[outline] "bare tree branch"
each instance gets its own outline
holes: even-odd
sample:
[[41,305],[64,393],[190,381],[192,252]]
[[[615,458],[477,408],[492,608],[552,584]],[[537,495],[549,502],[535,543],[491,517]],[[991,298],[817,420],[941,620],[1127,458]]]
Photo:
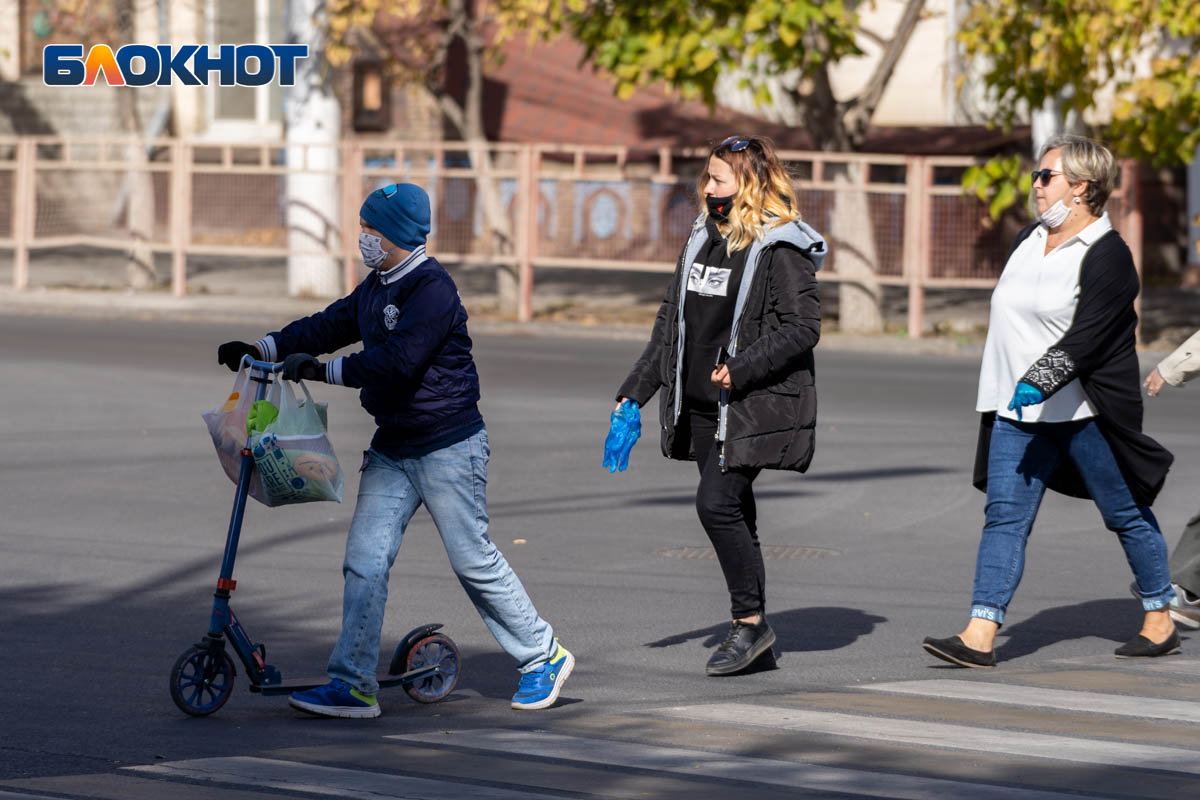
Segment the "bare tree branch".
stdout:
[[461,138],[465,138],[466,119],[464,111],[460,105],[447,93],[442,92],[437,95],[441,110],[448,120],[455,128]]
[[866,38],[885,48],[888,46],[889,42],[880,35],[868,29],[864,26],[861,26],[856,30]]
[[902,14],[892,39],[888,42],[873,74],[861,93],[851,103],[851,115],[858,118],[853,122],[860,122],[863,132],[881,99],[899,60],[906,46],[922,16],[925,0],[908,0]]

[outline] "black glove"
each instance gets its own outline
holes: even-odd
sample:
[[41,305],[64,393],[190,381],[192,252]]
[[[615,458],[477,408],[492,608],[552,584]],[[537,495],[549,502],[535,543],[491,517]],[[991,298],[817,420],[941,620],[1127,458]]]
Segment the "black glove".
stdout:
[[261,359],[261,354],[256,346],[240,341],[232,341],[219,345],[218,350],[218,363],[226,366],[232,371],[237,371],[244,356],[248,355],[255,359]]
[[305,353],[296,353],[287,356],[284,360],[281,374],[284,379],[295,382],[301,380],[316,380],[324,382],[325,378],[325,367],[317,358]]

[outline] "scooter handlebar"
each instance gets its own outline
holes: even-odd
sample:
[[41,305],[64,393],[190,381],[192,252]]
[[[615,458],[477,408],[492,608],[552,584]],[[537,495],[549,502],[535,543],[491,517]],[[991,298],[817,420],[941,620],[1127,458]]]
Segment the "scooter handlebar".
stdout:
[[247,354],[241,361],[242,366],[248,366],[252,369],[256,369],[268,373],[277,373],[281,371],[283,367],[283,362],[269,362],[257,360],[252,358]]

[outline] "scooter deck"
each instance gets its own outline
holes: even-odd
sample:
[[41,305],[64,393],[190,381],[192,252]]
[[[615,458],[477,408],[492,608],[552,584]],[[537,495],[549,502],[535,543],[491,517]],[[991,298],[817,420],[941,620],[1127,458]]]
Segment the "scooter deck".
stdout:
[[[328,676],[288,679],[277,684],[267,685],[257,685],[252,683],[249,688],[251,692],[260,693],[264,695],[272,695],[289,694],[295,691],[300,691],[324,685],[330,681]],[[387,688],[413,682],[432,674],[436,670],[429,668],[423,668],[398,675],[383,673],[378,673],[377,678],[380,688]]]

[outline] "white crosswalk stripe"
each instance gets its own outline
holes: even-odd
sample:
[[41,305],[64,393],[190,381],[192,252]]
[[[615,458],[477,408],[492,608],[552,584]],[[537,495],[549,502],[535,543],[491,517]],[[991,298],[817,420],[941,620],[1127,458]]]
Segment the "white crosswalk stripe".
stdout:
[[[1015,788],[825,766],[782,760],[740,756],[706,750],[657,746],[526,731],[462,730],[448,734],[414,734],[394,735],[387,738],[405,741],[558,759],[616,768],[648,770],[729,780],[742,774],[755,783],[855,795],[923,800],[934,797],[970,797],[974,800],[1012,800]],[[1025,800],[1057,800],[1085,797],[1076,793],[1066,794],[1022,788],[1019,795]]]
[[365,770],[330,767],[290,761],[249,757],[225,757],[200,759],[126,768],[132,772],[162,777],[236,784],[245,787],[276,789],[357,800],[379,800],[383,798],[396,798],[406,800],[516,800],[557,796],[530,789],[517,791],[470,784],[373,772]]
[[1122,695],[1109,695],[1096,692],[1040,688],[1029,686],[976,681],[944,680],[925,680],[869,684],[858,688],[874,691],[980,702],[1022,707],[1045,708],[1177,721],[1188,723],[1200,723],[1200,703],[1180,700]]
[[[351,750],[327,759],[336,766],[309,762],[303,751],[278,751],[269,758],[246,757],[202,758],[121,769],[132,780],[203,787],[237,786],[246,797],[279,791],[352,800],[518,800],[570,796],[655,796],[658,789],[690,797],[747,794],[771,798],[777,793],[897,798],[903,800],[965,796],[977,800],[1049,800],[1109,796],[1115,779],[1122,793],[1157,795],[1200,777],[1200,701],[1122,694],[1121,689],[1151,693],[1153,685],[1117,674],[1112,682],[1089,665],[1079,672],[1115,691],[1050,688],[1023,683],[1020,673],[1004,681],[944,678],[863,684],[831,695],[790,695],[784,703],[716,702],[615,712],[610,720],[556,722],[547,730],[478,728],[384,736],[402,753],[444,752],[446,757],[421,758],[420,776],[386,773],[388,759],[359,760]],[[0,800],[51,800],[47,795],[20,792],[64,791],[50,784],[25,783],[0,789]],[[631,728],[643,732],[623,741],[593,731],[625,730],[624,719],[664,725],[665,744],[642,723]],[[1160,725],[1171,731],[1144,742],[1123,740],[1122,731],[1156,731]],[[965,751],[986,768],[968,774],[957,768]],[[1057,777],[1069,769],[1086,778],[1082,785]],[[1055,679],[1059,685],[1083,686],[1067,673]],[[870,752],[898,754],[873,761]],[[844,758],[860,747],[863,759]],[[1003,728],[988,724],[1000,714]],[[453,768],[474,760],[475,769]]]
[[659,713],[675,718],[823,734],[894,743],[1098,765],[1161,770],[1200,775],[1200,751],[1177,748],[976,727],[962,724],[921,721],[736,703],[719,703],[658,709]]

